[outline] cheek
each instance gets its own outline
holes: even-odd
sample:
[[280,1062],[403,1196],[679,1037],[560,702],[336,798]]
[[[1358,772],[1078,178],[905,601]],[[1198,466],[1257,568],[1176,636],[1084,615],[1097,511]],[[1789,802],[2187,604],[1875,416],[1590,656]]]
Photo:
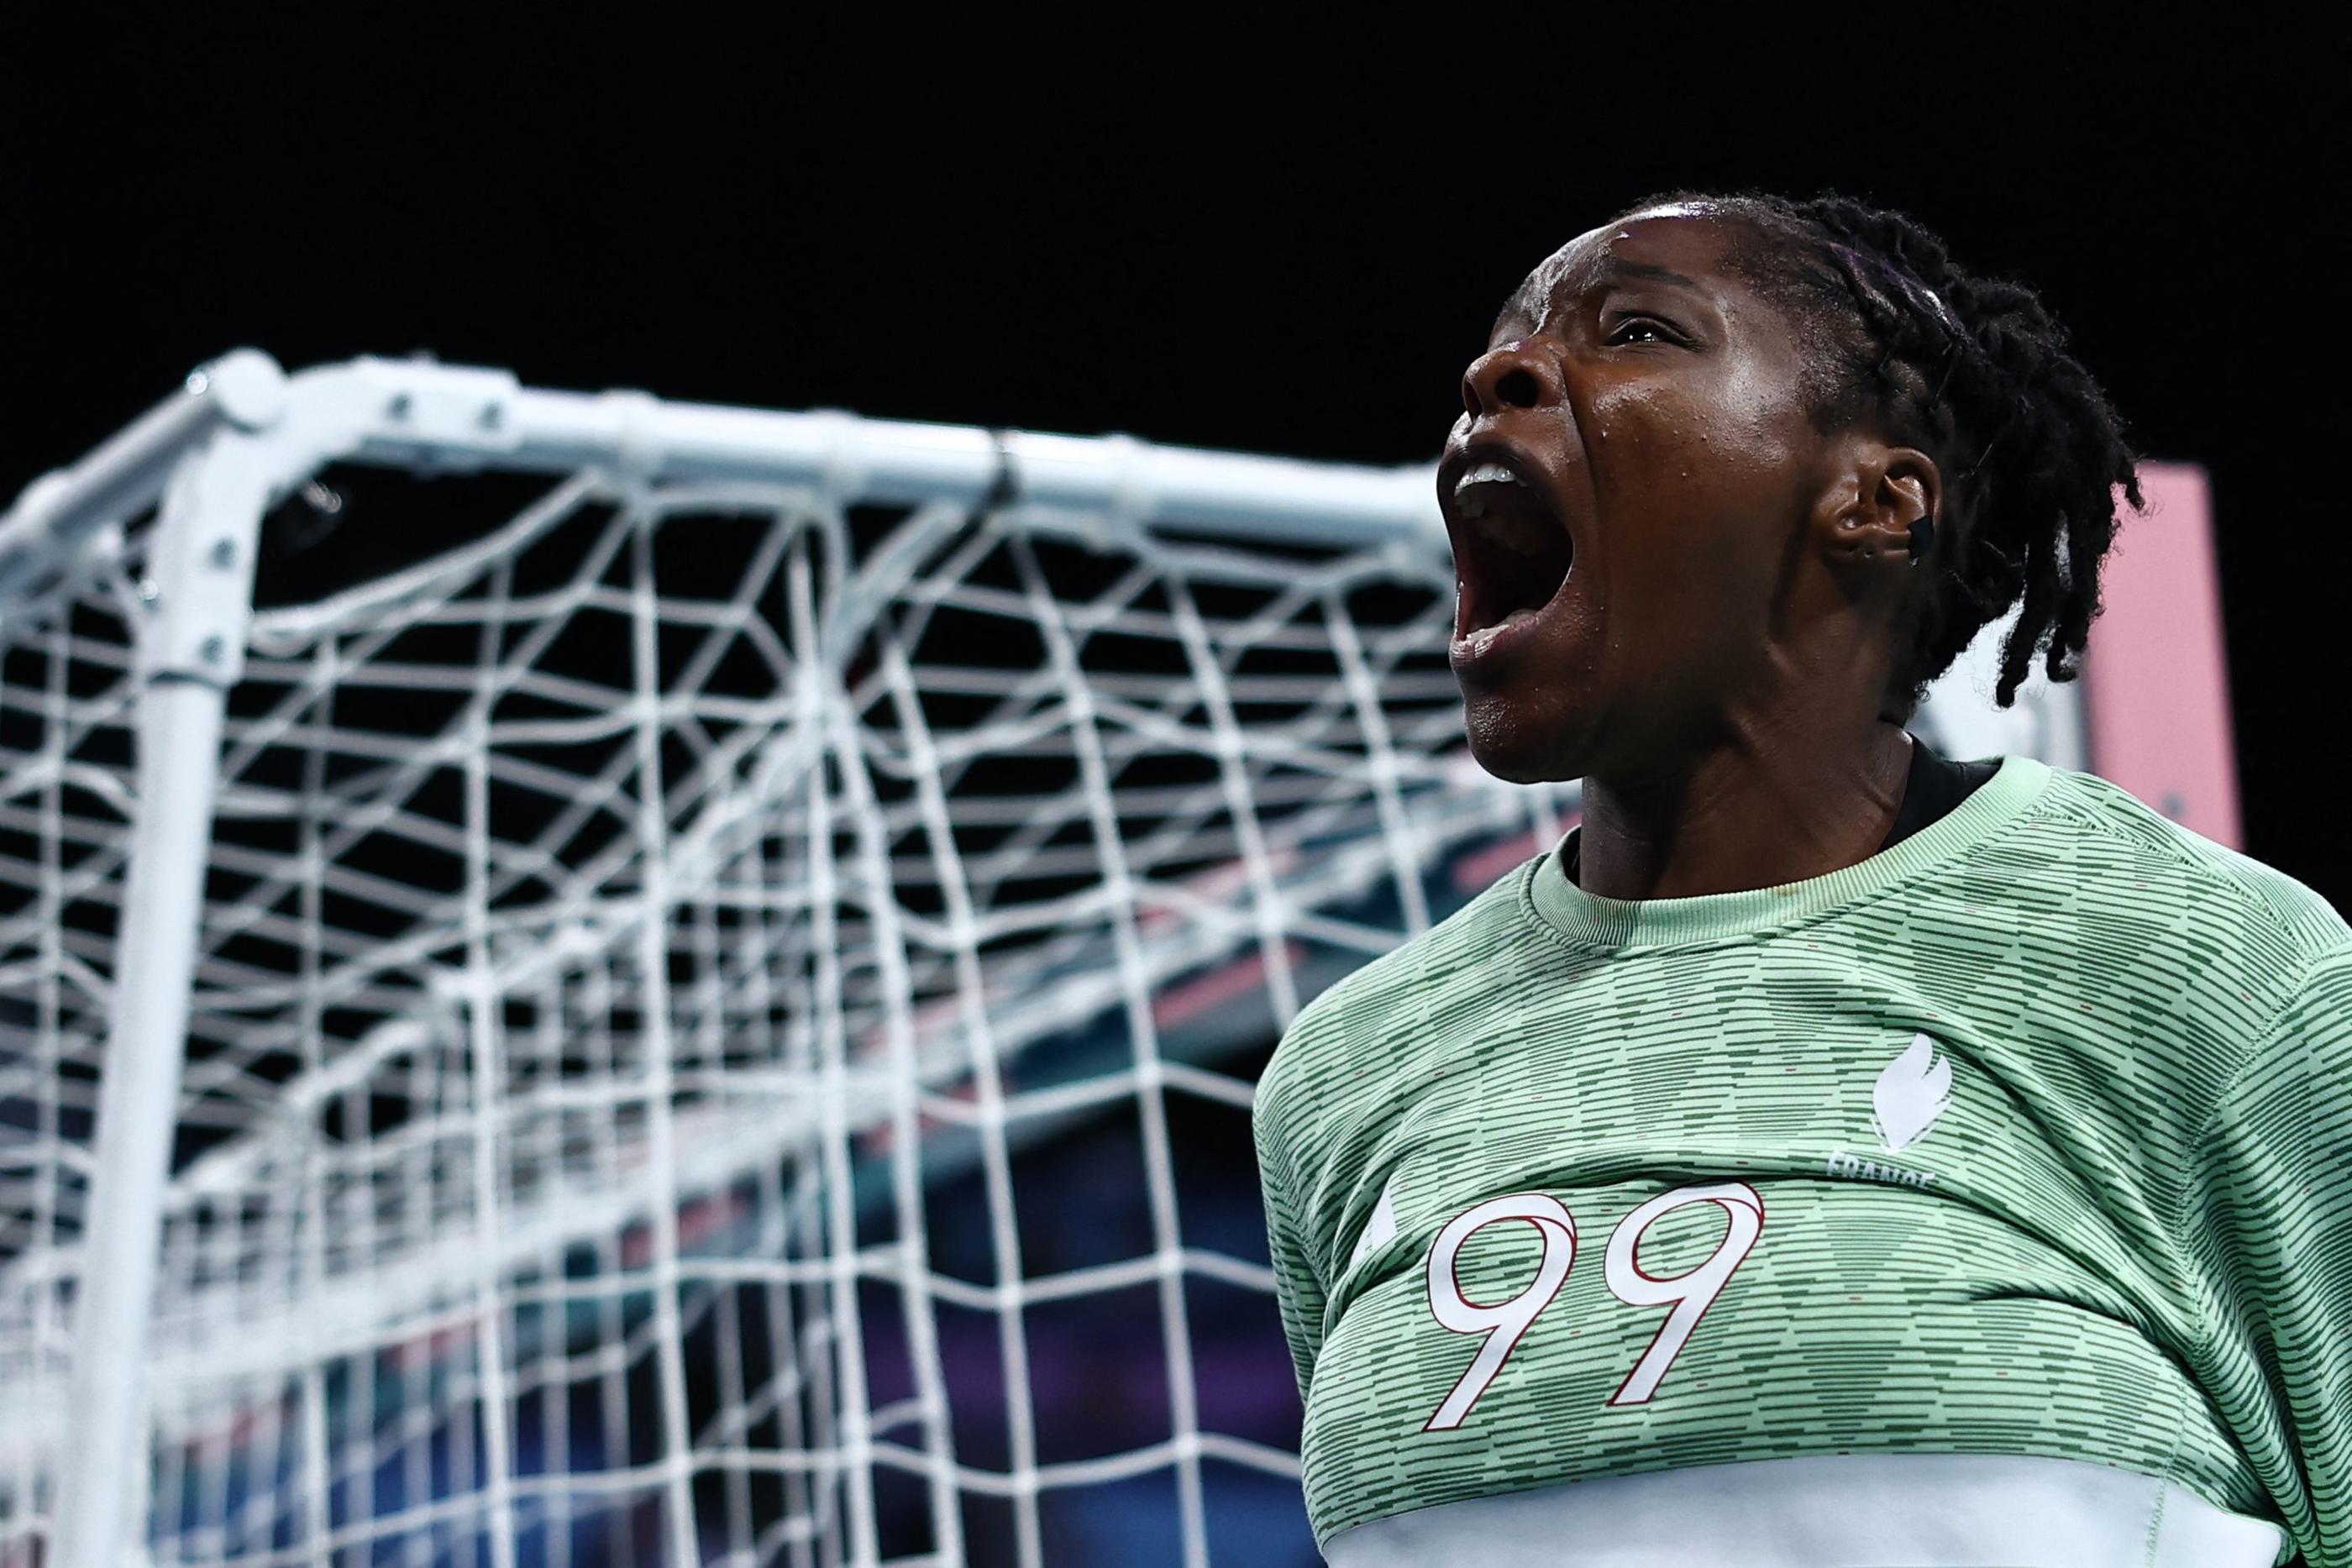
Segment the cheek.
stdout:
[[1747,365],[1728,363],[1720,376],[1699,381],[1630,382],[1611,389],[1592,404],[1591,464],[1612,591],[1675,630],[1675,641],[1687,652],[1719,647],[1754,632],[1772,591],[1782,545],[1802,503],[1800,480],[1804,452],[1791,425],[1786,388]]
[[1804,417],[1794,403],[1794,389],[1748,359],[1717,360],[1677,376],[1622,380],[1594,392],[1589,447],[1599,488],[1666,502],[1678,494],[1751,496],[1770,489],[1800,462]]
[[1802,455],[1792,424],[1789,389],[1749,364],[1732,361],[1717,376],[1629,381],[1602,390],[1591,403],[1590,451],[1597,498],[1613,528],[1622,507],[1628,526],[1644,529],[1666,524],[1706,530],[1744,519],[1759,523],[1759,509],[1779,510]]
[[1793,365],[1764,362],[1744,355],[1727,361],[1706,405],[1712,419],[1706,431],[1728,457],[1759,472],[1790,475],[1818,439],[1804,416],[1802,393]]

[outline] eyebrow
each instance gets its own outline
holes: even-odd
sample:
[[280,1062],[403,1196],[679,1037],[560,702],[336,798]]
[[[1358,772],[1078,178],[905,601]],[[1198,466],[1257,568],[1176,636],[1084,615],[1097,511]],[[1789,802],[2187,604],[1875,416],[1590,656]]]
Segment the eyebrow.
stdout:
[[1703,287],[1692,278],[1664,267],[1638,262],[1612,255],[1602,258],[1597,269],[1598,278],[1610,280],[1633,279],[1658,282],[1700,290]]
[[[1596,267],[1592,283],[1606,283],[1634,281],[1656,282],[1705,293],[1706,287],[1695,279],[1665,267],[1635,261],[1612,254],[1602,257]],[[1521,301],[1515,298],[1496,319],[1495,329],[1499,329],[1503,321],[1515,310],[1522,309]]]

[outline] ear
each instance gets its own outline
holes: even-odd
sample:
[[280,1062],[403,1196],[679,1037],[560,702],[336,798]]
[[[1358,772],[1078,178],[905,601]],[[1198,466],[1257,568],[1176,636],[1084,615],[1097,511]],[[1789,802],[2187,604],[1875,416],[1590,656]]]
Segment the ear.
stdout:
[[1911,527],[1923,518],[1934,518],[1939,533],[1931,549],[1939,557],[1949,545],[1940,535],[1946,525],[1942,513],[1941,474],[1934,460],[1917,448],[1885,445],[1874,440],[1856,439],[1841,453],[1842,459],[1822,492],[1815,514],[1815,533],[1831,566],[1858,593],[1868,591],[1868,584],[1903,579],[1912,567]]

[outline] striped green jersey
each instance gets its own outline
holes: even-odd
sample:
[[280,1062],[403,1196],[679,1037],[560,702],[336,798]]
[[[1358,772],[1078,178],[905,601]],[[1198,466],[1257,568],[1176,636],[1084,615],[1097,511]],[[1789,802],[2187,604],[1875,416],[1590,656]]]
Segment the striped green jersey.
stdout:
[[2352,1564],[2352,927],[2306,885],[2168,821],[2099,778],[2014,756],[1947,815],[1860,863],[1803,883],[1709,896],[1627,903],[1585,894],[1551,852],[1521,866],[1444,924],[1333,986],[1297,1016],[1261,1083],[1255,1127],[1281,1308],[1305,1401],[1304,1488],[1318,1539],[1412,1510],[1575,1480],[1761,1458],[1916,1453],[2034,1456],[2093,1462],[2172,1482],[2230,1511],[2278,1521],[2315,1565]]

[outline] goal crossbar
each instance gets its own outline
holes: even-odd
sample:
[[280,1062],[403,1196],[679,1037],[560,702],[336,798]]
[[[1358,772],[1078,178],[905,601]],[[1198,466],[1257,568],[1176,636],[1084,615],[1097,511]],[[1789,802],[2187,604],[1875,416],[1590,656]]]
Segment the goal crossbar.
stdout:
[[666,401],[632,390],[581,393],[525,388],[507,371],[368,357],[288,374],[263,352],[236,350],[192,373],[181,390],[78,463],[34,480],[0,519],[0,617],[39,604],[112,557],[122,524],[155,504],[178,464],[225,428],[271,440],[265,470],[280,494],[333,461],[448,473],[489,469],[555,475],[598,467],[637,481],[807,484],[828,495],[906,506],[942,500],[968,508],[999,496],[1071,514],[1065,526],[1081,534],[1158,525],[1360,549],[1367,539],[1443,548],[1428,465],[1380,468],[1150,444],[1127,435],[1084,437],[860,417],[836,411],[787,412]]

